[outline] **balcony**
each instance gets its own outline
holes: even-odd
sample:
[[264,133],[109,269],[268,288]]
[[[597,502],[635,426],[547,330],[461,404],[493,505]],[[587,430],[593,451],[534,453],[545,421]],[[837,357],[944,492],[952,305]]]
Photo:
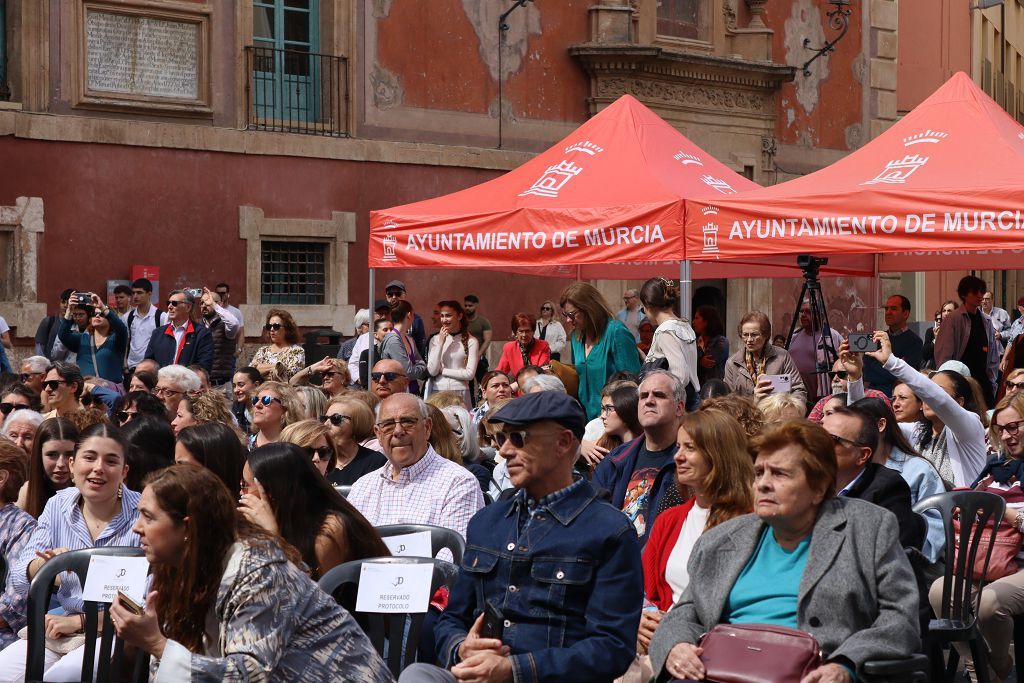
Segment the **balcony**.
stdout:
[[246,46],[245,54],[248,77],[246,89],[247,129],[326,136],[345,137],[349,134],[347,108],[349,96],[347,61],[345,57],[258,46]]

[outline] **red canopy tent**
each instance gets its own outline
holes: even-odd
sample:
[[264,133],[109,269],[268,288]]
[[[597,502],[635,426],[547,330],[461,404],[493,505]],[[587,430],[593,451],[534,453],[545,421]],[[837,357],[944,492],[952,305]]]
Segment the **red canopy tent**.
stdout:
[[686,206],[686,251],[689,258],[718,260],[771,258],[800,253],[879,254],[878,271],[963,269],[965,254],[985,268],[1017,267],[1024,244],[1024,129],[967,77],[960,72],[880,137],[823,170],[779,185],[729,197],[693,198]]

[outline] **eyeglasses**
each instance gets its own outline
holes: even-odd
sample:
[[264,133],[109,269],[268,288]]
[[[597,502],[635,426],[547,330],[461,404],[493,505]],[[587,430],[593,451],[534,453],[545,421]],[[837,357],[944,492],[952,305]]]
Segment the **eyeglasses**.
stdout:
[[160,397],[171,396],[177,394],[182,394],[185,392],[163,387],[159,387],[159,386],[153,389],[153,394]]
[[1024,381],[1019,382],[1005,381],[1005,386],[1008,391],[1019,391],[1024,389]]
[[315,457],[322,461],[328,461],[334,454],[334,450],[328,446],[327,447],[317,448],[307,447],[306,450],[310,457]]
[[836,444],[842,445],[854,448],[859,448],[863,446],[853,441],[840,436],[834,434],[830,434],[831,437]]
[[351,421],[352,417],[341,414],[333,414],[331,415],[321,415],[319,419],[321,423],[327,424],[325,423],[329,420],[333,426],[340,426],[345,421]]
[[52,392],[56,392],[61,384],[67,384],[67,382],[63,380],[47,380],[41,383],[45,390],[48,390]]
[[411,429],[422,419],[418,417],[405,416],[403,417],[377,422],[377,427],[384,433],[390,433],[394,431],[397,425],[401,425],[404,431]]
[[183,305],[188,302],[185,300],[167,300],[166,304],[168,307],[175,306]]
[[755,333],[741,333],[740,336],[743,339],[755,339],[760,338],[764,335],[759,332]]
[[1024,423],[1024,419],[1019,421],[1011,422],[1004,425],[1000,425],[996,423],[992,423],[992,428],[996,435],[1000,436],[1004,433],[1011,436],[1017,435],[1021,424]]
[[138,411],[120,411],[115,414],[115,417],[119,423],[123,424],[133,418],[133,416],[137,414]]
[[0,402],[0,412],[5,416],[16,410],[23,409],[27,409],[31,406],[20,404],[16,404],[8,402]]
[[582,312],[580,311],[570,311],[562,310],[562,314],[564,318],[571,321],[575,321],[576,317]]
[[371,379],[375,382],[379,382],[383,379],[389,383],[394,381],[400,377],[407,377],[404,374],[396,372],[371,372]]
[[503,447],[506,441],[510,441],[513,447],[519,449],[524,448],[528,440],[528,432],[524,430],[516,431],[499,431],[494,434],[494,440],[499,449]]
[[615,412],[615,407],[611,403],[607,405],[602,405],[600,411],[602,415],[607,415]]
[[44,372],[36,372],[32,373],[20,373],[20,382],[26,382],[32,377],[45,374]]
[[280,323],[268,323],[264,325],[264,330],[269,331],[277,331],[279,330],[284,326]]
[[255,485],[255,483],[251,484],[242,479],[239,484],[239,489],[241,494],[247,494]]
[[251,405],[256,406],[260,404],[268,408],[275,401],[283,406],[283,402],[278,398],[267,395],[262,396],[254,396],[250,399]]

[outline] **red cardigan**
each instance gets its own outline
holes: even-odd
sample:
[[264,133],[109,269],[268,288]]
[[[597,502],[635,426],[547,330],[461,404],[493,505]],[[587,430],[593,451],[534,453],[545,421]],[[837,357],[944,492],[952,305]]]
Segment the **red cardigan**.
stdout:
[[[513,380],[520,370],[524,367],[522,355],[517,341],[512,341],[505,344],[498,364],[497,369],[510,374]],[[535,339],[529,351],[529,358],[532,365],[542,366],[550,362],[550,348],[546,341],[539,339]]]
[[643,551],[642,559],[645,591],[648,600],[656,605],[663,612],[668,610],[673,604],[673,596],[672,589],[665,577],[668,560],[677,542],[686,518],[696,501],[695,497],[684,504],[667,509],[657,515],[655,522]]

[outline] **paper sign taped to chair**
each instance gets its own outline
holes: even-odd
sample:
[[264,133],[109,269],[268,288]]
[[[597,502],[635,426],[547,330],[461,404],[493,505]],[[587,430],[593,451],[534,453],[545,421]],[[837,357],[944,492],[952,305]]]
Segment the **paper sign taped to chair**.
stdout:
[[88,572],[82,595],[83,600],[108,603],[113,602],[119,590],[141,604],[144,600],[146,593],[146,579],[150,564],[145,557],[97,556],[90,557]]
[[404,556],[429,558],[433,557],[430,531],[423,531],[406,534],[384,537],[383,540],[393,556]]
[[362,565],[357,596],[356,611],[374,613],[423,613],[428,610],[433,569],[433,564],[399,564],[366,562]]

